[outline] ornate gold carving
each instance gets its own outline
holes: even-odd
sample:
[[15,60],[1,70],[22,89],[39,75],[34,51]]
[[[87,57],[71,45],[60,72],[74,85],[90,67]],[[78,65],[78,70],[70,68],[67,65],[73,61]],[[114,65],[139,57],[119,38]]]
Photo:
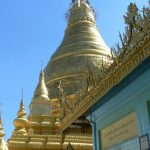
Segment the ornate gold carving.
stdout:
[[63,144],[62,145],[60,144],[61,140],[61,135],[37,135],[34,134],[30,135],[14,135],[9,139],[8,144],[10,150],[13,150],[18,148],[19,147],[24,148],[22,149],[27,149],[32,150],[32,148],[33,148],[40,144],[42,150],[43,149],[47,149],[45,148],[51,149],[55,149],[53,150],[60,148],[60,150],[65,148],[68,142],[73,143],[73,145],[80,147],[80,149],[84,148],[88,150],[92,150],[92,137],[87,135],[83,136],[84,135],[77,135],[79,136],[73,135],[68,135],[66,136]]
[[150,22],[149,24],[150,18],[150,8],[148,7],[143,7],[142,12],[141,10],[140,12],[135,3],[130,3],[129,7],[128,5],[128,10],[126,14],[125,16],[124,14],[125,25],[126,23],[125,30],[125,34],[124,32],[123,37],[119,32],[119,36],[121,41],[121,47],[119,43],[116,44],[115,47],[112,48],[113,51],[117,56],[123,53],[125,53],[129,51],[129,49],[132,50],[137,43],[141,43],[141,45],[143,41],[142,39],[145,35],[145,33],[148,33],[150,28]]
[[104,80],[103,78],[99,84],[100,85],[93,86],[93,88],[83,96],[78,99],[74,102],[74,107],[72,108],[73,110],[63,118],[62,123],[62,129],[64,130],[68,127],[78,118],[83,114],[94,104],[104,96],[111,88],[117,84],[127,76],[128,74],[148,57],[150,56],[150,45],[147,45],[147,41],[149,41],[150,39],[150,34],[146,34],[142,40],[146,42],[138,43],[131,51],[127,53],[122,61],[121,62],[118,58],[117,62],[113,62],[108,69],[110,70],[109,73],[105,74]]

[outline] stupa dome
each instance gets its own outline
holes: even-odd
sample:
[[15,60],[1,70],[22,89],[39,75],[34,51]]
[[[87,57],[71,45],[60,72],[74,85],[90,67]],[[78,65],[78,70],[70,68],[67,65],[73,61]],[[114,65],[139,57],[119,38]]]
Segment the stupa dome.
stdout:
[[63,40],[58,48],[52,56],[48,64],[45,69],[45,80],[49,91],[49,95],[52,100],[58,97],[58,90],[57,88],[59,84],[60,80],[64,89],[64,93],[68,96],[70,96],[79,91],[84,91],[86,87],[86,80],[85,76],[87,72],[87,64],[91,71],[96,69],[100,69],[102,61],[107,61],[110,54],[110,50],[104,41],[99,32],[95,22],[95,14],[93,9],[87,0],[74,0],[69,11],[68,16],[68,25],[66,30],[64,36]]

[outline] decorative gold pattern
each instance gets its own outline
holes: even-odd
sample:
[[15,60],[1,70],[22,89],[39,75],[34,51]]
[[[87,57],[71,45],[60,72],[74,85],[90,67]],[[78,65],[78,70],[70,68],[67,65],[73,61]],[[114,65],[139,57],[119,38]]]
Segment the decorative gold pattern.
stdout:
[[94,56],[100,58],[104,58],[105,60],[108,55],[108,52],[107,54],[104,50],[104,52],[100,52],[99,50],[91,49],[89,50],[81,50],[77,52],[70,52],[63,54],[60,55],[56,57],[51,60],[51,63],[59,59],[65,59],[65,57],[68,57],[73,56],[75,57],[78,56],[76,57],[81,56],[88,56],[89,57]]
[[78,149],[83,149],[92,150],[92,140],[91,136],[85,135],[86,136],[78,135],[79,136],[71,135],[67,135],[63,144],[61,144],[61,135],[37,135],[31,134],[33,135],[16,135],[11,137],[9,141],[9,150],[14,150],[18,147],[15,146],[17,145],[23,149],[33,149],[39,147],[37,148],[44,149],[59,149],[61,150],[66,148],[69,142],[72,144],[73,148]]
[[[78,100],[75,101],[74,106],[70,112],[63,118],[62,123],[62,129],[64,130],[70,126],[73,122],[83,114],[94,104],[104,96],[110,89],[116,85],[122,80],[139,65],[147,58],[150,56],[150,46],[148,43],[150,39],[150,34],[145,34],[145,35],[141,41],[140,43],[136,44],[136,45],[132,50],[130,53],[126,54],[126,56],[122,62],[117,62],[119,63],[114,65],[117,65],[113,67],[113,71],[112,68],[110,71],[105,77],[97,86],[92,88],[89,92]],[[111,64],[113,65],[109,67],[111,67],[115,64]]]

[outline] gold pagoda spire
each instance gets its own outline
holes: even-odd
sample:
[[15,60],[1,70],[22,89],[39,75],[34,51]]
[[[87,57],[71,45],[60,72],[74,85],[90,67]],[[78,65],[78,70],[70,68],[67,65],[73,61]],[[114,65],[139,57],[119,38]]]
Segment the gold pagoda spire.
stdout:
[[8,150],[7,144],[3,139],[3,138],[5,135],[5,133],[2,126],[2,120],[0,115],[0,150]]
[[42,99],[43,100],[49,100],[48,93],[45,83],[44,78],[44,72],[41,68],[41,70],[39,78],[39,82],[34,92],[34,95],[32,99],[33,101]]
[[22,97],[20,104],[20,107],[18,112],[17,115],[18,115],[16,119],[15,118],[14,123],[15,129],[14,134],[27,134],[26,128],[27,126],[28,120],[26,119],[26,115],[24,101]]
[[[51,107],[51,102],[48,95],[48,91],[46,86],[45,83],[44,75],[44,71],[41,69],[40,75],[39,77],[39,81],[37,86],[34,92],[34,93],[30,106],[30,112],[31,114],[29,115],[45,115],[43,114],[47,115],[50,114],[48,115],[52,114],[49,112],[53,110],[51,110],[52,105]],[[39,108],[40,106],[40,110]]]
[[2,120],[0,116],[0,142],[5,135],[5,133],[2,126]]

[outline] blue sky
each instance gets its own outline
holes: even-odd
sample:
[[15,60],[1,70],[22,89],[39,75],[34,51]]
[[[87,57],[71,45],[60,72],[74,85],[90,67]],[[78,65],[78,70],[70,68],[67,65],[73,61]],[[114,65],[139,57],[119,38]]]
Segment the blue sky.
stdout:
[[[12,131],[14,130],[13,121],[17,116],[17,112],[19,108],[19,104],[21,99],[21,89],[24,88],[24,98],[26,106],[26,112],[29,111],[28,107],[31,101],[33,94],[35,88],[38,81],[40,69],[41,69],[41,61],[44,60],[44,66],[46,65],[51,56],[59,45],[63,37],[67,22],[65,19],[65,14],[69,7],[71,0],[14,0],[0,0],[0,70],[1,68],[0,77],[0,103],[3,103],[3,112],[2,116],[3,120],[3,124],[6,134],[5,140],[10,137]],[[130,2],[136,2],[137,6],[141,9],[143,5],[148,5],[148,0],[90,0],[91,3],[95,10],[97,14],[97,25],[99,29],[101,34],[109,47],[112,47],[115,43],[119,41],[118,31],[124,32],[124,22],[122,17],[125,13]]]

